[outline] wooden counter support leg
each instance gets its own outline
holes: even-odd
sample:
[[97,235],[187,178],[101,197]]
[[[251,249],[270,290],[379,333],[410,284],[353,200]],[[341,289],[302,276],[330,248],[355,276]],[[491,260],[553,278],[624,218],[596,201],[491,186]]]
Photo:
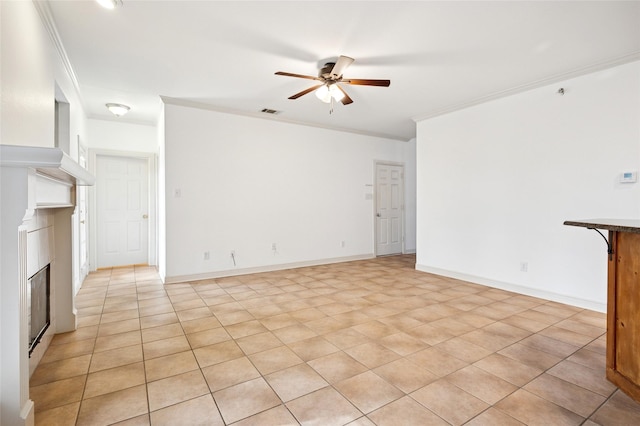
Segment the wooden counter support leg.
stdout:
[[610,239],[614,248],[613,260],[609,261],[608,275],[607,358],[607,378],[622,390],[636,400],[640,400],[640,249],[640,234],[610,231]]
[[[615,370],[616,365],[615,361],[616,335],[615,331],[616,313],[616,305],[615,301],[616,297],[616,281],[615,277],[616,273],[616,263],[617,253],[614,257],[609,256],[608,267],[607,307],[607,334],[606,357],[606,374],[608,379],[612,380],[611,375]],[[613,231],[609,231],[609,241],[612,247],[616,247],[617,241],[617,232]]]
[[640,219],[590,219],[579,221],[564,221],[565,225],[582,227],[595,230],[606,240],[603,234],[598,229],[609,231],[608,246],[607,330],[606,365],[606,378],[639,403],[640,401]]

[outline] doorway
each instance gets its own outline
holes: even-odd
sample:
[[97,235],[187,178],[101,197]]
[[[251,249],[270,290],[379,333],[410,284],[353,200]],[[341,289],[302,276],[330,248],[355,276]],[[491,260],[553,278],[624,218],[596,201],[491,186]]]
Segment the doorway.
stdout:
[[404,165],[397,163],[384,163],[376,162],[375,172],[376,176],[375,223],[376,256],[383,256],[403,253],[404,245]]
[[145,264],[149,264],[149,214],[151,210],[149,194],[149,158],[143,158],[104,154],[97,154],[95,158],[96,185],[95,189],[96,217],[96,264],[97,268]]

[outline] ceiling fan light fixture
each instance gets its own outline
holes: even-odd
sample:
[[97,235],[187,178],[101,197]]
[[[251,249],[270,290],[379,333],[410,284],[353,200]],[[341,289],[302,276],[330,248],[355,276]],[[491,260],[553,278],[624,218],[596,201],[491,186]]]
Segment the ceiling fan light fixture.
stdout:
[[123,5],[123,0],[96,0],[96,2],[106,9],[110,9],[111,10],[115,8],[115,7],[119,5]]
[[335,84],[330,86],[329,91],[330,95],[332,96],[335,101],[339,102],[343,99],[345,95],[343,91],[341,91]]
[[325,103],[329,103],[331,99],[332,95],[328,86],[327,84],[323,85],[315,91],[315,93],[318,99]]
[[327,62],[317,77],[309,75],[298,74],[280,71],[274,73],[277,75],[314,80],[320,82],[287,98],[293,100],[312,92],[324,103],[340,102],[344,105],[352,104],[353,100],[342,87],[341,84],[387,87],[390,85],[390,80],[372,79],[343,79],[343,72],[354,62],[353,58],[341,55],[336,62]]
[[125,115],[130,109],[130,107],[126,105],[114,103],[107,103],[106,105],[107,109],[117,117],[119,117]]
[[344,98],[345,94],[334,84],[326,84],[318,88],[315,92],[316,96],[324,103],[330,103],[332,98],[336,101],[339,102]]
[[116,4],[115,0],[96,0],[98,4],[107,9],[114,9]]

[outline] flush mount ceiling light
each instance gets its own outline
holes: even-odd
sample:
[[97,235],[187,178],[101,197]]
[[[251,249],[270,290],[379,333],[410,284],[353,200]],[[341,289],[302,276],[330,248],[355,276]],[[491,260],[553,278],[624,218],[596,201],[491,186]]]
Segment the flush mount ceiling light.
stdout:
[[107,103],[106,105],[107,109],[117,117],[119,117],[125,115],[130,109],[130,107],[126,105],[114,103]]
[[118,5],[123,5],[122,0],[96,0],[98,4],[99,4],[103,7],[109,9],[113,9]]

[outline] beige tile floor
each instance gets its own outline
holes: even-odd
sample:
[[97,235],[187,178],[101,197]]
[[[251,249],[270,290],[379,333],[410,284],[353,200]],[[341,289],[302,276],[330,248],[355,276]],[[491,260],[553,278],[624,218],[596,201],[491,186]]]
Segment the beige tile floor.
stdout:
[[77,296],[79,327],[75,332],[57,335],[31,379],[30,395],[35,403],[37,425],[289,425],[462,425],[640,425],[640,406],[605,380],[605,315],[596,312],[414,271],[415,256],[398,256],[370,260],[162,286],[155,270],[148,267],[122,268],[91,273]]

